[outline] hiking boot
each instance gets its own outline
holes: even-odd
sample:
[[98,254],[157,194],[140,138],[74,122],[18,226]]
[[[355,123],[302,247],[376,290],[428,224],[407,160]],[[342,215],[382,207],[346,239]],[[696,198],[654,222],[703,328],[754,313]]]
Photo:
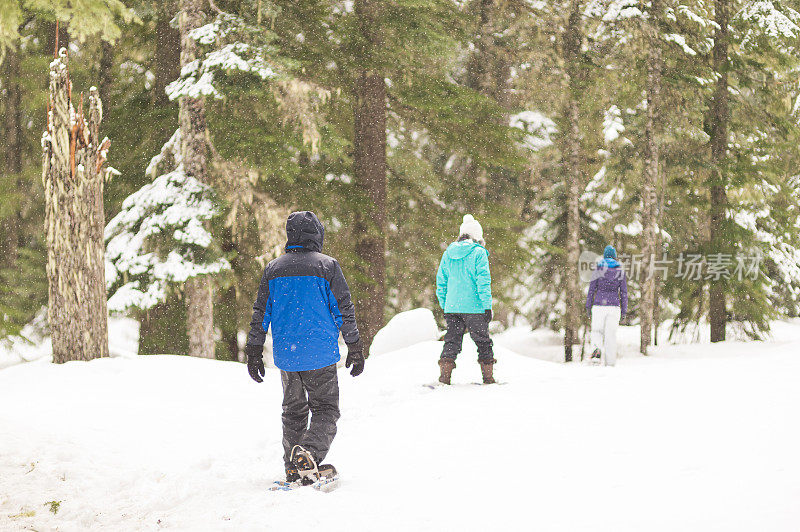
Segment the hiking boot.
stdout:
[[338,473],[336,469],[333,465],[329,464],[320,464],[318,467],[318,472],[321,479],[337,477]]
[[291,483],[296,482],[300,480],[300,476],[297,469],[293,466],[291,466],[286,468],[286,482]]
[[456,366],[455,361],[452,359],[443,357],[439,359],[440,373],[439,382],[447,385],[451,385],[451,375],[453,370]]
[[319,472],[316,461],[311,453],[300,445],[295,445],[292,450],[290,459],[300,478],[304,481],[308,478],[313,482],[319,479]]
[[493,377],[493,365],[497,361],[493,359],[489,362],[480,361],[480,364],[483,381],[484,384],[490,384],[497,383]]

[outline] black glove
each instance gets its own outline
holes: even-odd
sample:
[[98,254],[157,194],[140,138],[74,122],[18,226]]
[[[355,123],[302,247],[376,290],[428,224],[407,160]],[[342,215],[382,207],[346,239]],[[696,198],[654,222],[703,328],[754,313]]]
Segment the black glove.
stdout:
[[360,339],[352,344],[347,344],[348,350],[348,354],[346,358],[345,367],[348,368],[352,365],[352,369],[350,373],[354,377],[359,375],[363,372],[365,363],[365,358],[364,358],[362,341]]
[[491,322],[493,318],[493,314],[492,309],[486,309],[484,315],[485,313],[485,317],[487,324]]
[[262,376],[263,378],[265,375],[265,368],[263,362],[263,346],[259,346],[249,344],[245,346],[245,353],[247,357],[247,365],[249,374],[253,380],[259,383],[263,382]]

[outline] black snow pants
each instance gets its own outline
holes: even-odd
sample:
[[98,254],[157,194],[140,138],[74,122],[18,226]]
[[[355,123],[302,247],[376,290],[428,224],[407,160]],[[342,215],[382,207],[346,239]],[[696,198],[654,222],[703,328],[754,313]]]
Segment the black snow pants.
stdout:
[[445,313],[445,318],[447,325],[447,331],[445,335],[443,352],[441,357],[455,360],[462,348],[464,334],[467,329],[478,350],[478,362],[494,362],[493,351],[492,347],[493,343],[488,333],[488,324],[484,313],[477,314],[467,313]]
[[312,453],[318,464],[322,462],[327,454],[337,431],[336,424],[340,416],[338,378],[336,365],[334,364],[320,369],[296,372],[281,371],[282,388],[284,393],[282,418],[283,432],[284,462],[287,468],[291,465],[290,454],[293,447],[299,444]]

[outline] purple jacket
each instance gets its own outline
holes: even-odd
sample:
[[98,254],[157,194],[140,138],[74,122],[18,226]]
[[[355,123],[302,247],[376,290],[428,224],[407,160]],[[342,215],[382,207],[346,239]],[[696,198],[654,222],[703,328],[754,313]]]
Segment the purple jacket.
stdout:
[[621,315],[624,316],[627,310],[627,282],[624,270],[620,266],[619,262],[613,259],[603,259],[599,264],[590,283],[586,304],[587,311],[591,309],[593,305],[610,306],[619,306],[621,310]]

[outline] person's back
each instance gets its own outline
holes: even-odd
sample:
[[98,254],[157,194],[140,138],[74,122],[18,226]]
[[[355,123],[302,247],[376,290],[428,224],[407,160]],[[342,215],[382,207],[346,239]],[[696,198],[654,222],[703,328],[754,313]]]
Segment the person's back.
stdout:
[[488,251],[479,243],[471,239],[464,239],[450,244],[444,253],[440,265],[440,271],[444,277],[440,282],[437,293],[440,297],[440,302],[444,299],[442,307],[445,313],[484,313],[485,309],[491,308],[491,278],[488,272]]
[[586,307],[591,321],[592,341],[593,350],[592,359],[598,359],[604,354],[606,365],[614,365],[616,361],[616,329],[619,322],[626,315],[627,309],[627,282],[625,273],[620,264],[616,259],[616,250],[610,245],[604,249],[604,258],[599,262],[590,284],[586,302]]
[[323,470],[335,475],[333,466],[317,466],[327,454],[336,432],[336,423],[340,415],[338,378],[336,364],[340,358],[338,340],[340,330],[348,347],[347,367],[354,366],[351,375],[359,375],[364,367],[363,350],[355,318],[355,311],[344,275],[337,261],[323,253],[324,227],[313,212],[304,211],[290,214],[286,224],[287,237],[286,254],[270,262],[265,268],[254,305],[246,349],[250,377],[260,383],[265,375],[262,351],[268,329],[272,329],[274,362],[280,370],[284,396],[282,408],[284,458],[288,482],[321,478]]
[[621,294],[623,290],[627,291],[625,280],[625,274],[621,267],[620,263],[615,260],[611,261],[606,260],[598,266],[596,281],[596,285],[594,289],[593,304],[604,306],[621,306]]
[[484,383],[494,383],[493,366],[495,362],[491,339],[488,330],[488,325],[492,317],[491,278],[488,259],[489,253],[483,245],[483,228],[471,215],[465,215],[459,231],[459,239],[448,246],[441,259],[436,279],[438,300],[445,314],[447,330],[442,354],[439,361],[440,371],[439,381],[445,384],[450,384],[456,358],[461,351],[464,332],[469,332],[478,349],[478,358]]
[[[335,259],[320,252],[300,248],[292,250],[271,262],[263,272],[268,281],[271,305],[262,322],[262,326],[272,326],[273,356],[277,367],[287,371],[302,371],[324,367],[339,361],[338,342],[339,333],[344,324],[341,310],[335,294],[345,288],[336,286],[341,270]],[[351,343],[355,340],[349,328],[344,328],[345,341]]]

